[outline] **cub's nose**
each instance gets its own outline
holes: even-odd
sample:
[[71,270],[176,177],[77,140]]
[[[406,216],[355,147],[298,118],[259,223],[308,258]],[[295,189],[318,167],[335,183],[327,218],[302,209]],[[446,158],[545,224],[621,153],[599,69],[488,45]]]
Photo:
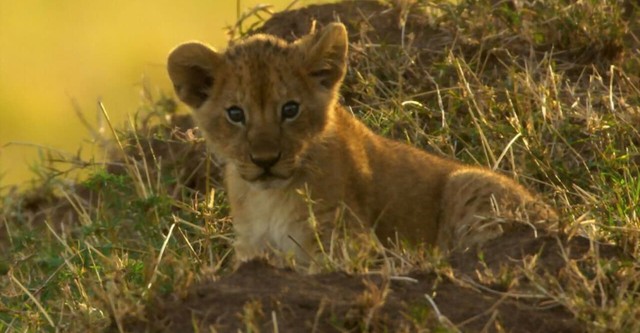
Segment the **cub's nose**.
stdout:
[[252,162],[256,165],[266,170],[267,170],[276,164],[279,160],[281,156],[281,152],[276,155],[263,155],[265,156],[251,154],[250,157]]

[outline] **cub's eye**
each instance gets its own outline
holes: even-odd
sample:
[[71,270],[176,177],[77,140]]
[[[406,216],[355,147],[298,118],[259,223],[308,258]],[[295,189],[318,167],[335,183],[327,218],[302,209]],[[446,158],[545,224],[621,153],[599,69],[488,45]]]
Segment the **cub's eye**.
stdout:
[[281,116],[283,121],[288,120],[292,120],[298,116],[299,114],[299,104],[295,102],[291,101],[289,101],[282,106]]
[[244,124],[245,122],[245,115],[243,109],[237,106],[231,106],[226,110],[227,114],[227,117],[230,122],[237,124]]

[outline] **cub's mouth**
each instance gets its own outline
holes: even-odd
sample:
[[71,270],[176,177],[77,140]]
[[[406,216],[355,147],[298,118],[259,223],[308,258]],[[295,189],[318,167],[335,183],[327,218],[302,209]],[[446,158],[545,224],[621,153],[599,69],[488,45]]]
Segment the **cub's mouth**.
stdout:
[[257,182],[262,182],[276,180],[285,180],[290,178],[290,176],[286,176],[280,175],[269,170],[267,170],[260,174],[252,180],[250,181]]
[[254,163],[241,163],[235,164],[239,175],[242,179],[249,183],[263,187],[263,185],[276,184],[288,184],[297,173],[298,168],[296,168],[295,164],[288,161],[282,161],[279,163],[275,163],[272,165],[263,165],[259,166]]
[[293,178],[292,176],[284,176],[267,170],[256,176],[251,179],[244,178],[253,186],[262,189],[277,189],[287,187],[291,182]]
[[279,168],[266,168],[268,169],[251,167],[246,169],[239,169],[240,176],[246,181],[252,183],[258,183],[278,181],[283,181],[291,179],[295,174],[294,170],[282,170]]

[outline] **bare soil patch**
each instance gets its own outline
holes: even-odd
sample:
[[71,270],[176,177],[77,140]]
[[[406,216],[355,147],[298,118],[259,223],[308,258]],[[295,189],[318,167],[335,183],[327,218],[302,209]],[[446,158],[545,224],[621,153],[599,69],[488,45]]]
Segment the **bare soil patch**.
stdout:
[[[450,259],[451,272],[415,271],[403,277],[384,278],[380,275],[350,275],[338,272],[306,276],[290,270],[276,268],[261,260],[245,263],[233,273],[218,280],[194,285],[187,295],[158,299],[149,307],[145,319],[131,318],[124,325],[131,331],[193,332],[213,327],[219,332],[234,332],[252,327],[271,332],[277,326],[279,332],[386,331],[413,331],[416,327],[447,328],[448,321],[465,332],[497,331],[516,332],[582,332],[586,328],[568,310],[550,298],[534,292],[535,284],[522,274],[514,279],[519,283],[506,286],[495,283],[487,282],[487,278],[505,268],[522,267],[534,257],[538,258],[537,272],[542,276],[548,274],[559,276],[566,272],[567,259],[576,262],[586,261],[585,256],[595,245],[580,236],[569,240],[550,235],[535,235],[529,230],[519,230],[503,236],[482,250],[482,256],[476,251],[453,254]],[[620,255],[615,248],[605,245],[598,245],[601,257],[610,257]],[[254,321],[246,323],[247,315]],[[446,318],[439,319],[438,312]],[[432,305],[426,297],[433,299]]]

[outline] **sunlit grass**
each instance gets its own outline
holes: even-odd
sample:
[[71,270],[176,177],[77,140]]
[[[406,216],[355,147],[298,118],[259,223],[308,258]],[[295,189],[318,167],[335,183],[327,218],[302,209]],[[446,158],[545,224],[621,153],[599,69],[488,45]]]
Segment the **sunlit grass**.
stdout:
[[[258,0],[230,1],[192,1],[179,5],[169,1],[110,2],[106,1],[66,1],[62,3],[50,3],[33,0],[20,1],[3,1],[0,5],[0,118],[0,173],[5,174],[0,180],[0,185],[19,184],[34,178],[28,166],[36,162],[47,146],[73,156],[82,145],[82,157],[100,156],[102,152],[92,150],[91,136],[74,115],[77,107],[92,125],[99,126],[101,115],[96,103],[100,99],[106,105],[115,124],[121,128],[126,122],[128,117],[140,104],[140,91],[145,84],[156,90],[170,91],[171,86],[165,72],[166,56],[172,47],[187,40],[198,39],[223,48],[228,38],[224,29],[237,21],[237,6],[241,14],[262,2]],[[273,10],[287,6],[291,0],[269,1]]]
[[[559,210],[568,233],[589,235],[595,243],[615,243],[621,250],[621,258],[601,258],[596,247],[579,261],[569,258],[561,276],[548,276],[535,271],[536,257],[520,268],[482,275],[483,281],[503,289],[508,297],[517,279],[525,276],[538,294],[567,308],[590,331],[640,331],[638,289],[640,267],[631,259],[640,256],[640,134],[637,127],[640,122],[640,55],[628,44],[639,30],[637,20],[627,18],[621,3],[600,1],[570,3],[555,1],[514,6],[507,2],[493,5],[488,1],[433,2],[416,0],[415,8],[424,12],[437,11],[441,16],[433,20],[438,32],[431,48],[408,45],[381,45],[368,42],[366,32],[352,46],[349,74],[342,92],[355,114],[381,134],[470,163],[495,168],[538,192]],[[175,128],[185,119],[176,113],[176,103],[167,95],[143,90],[141,111],[130,116],[126,124],[112,120],[113,133],[105,132],[102,146],[111,156],[105,166],[70,155],[49,153],[35,168],[40,176],[28,190],[7,192],[0,200],[0,329],[8,331],[96,331],[109,327],[122,330],[129,317],[143,317],[152,299],[172,294],[184,295],[193,284],[231,272],[231,231],[228,207],[214,161],[206,156],[204,143],[196,131]],[[429,249],[383,248],[369,235],[340,238],[339,229],[319,270],[381,275],[391,280],[415,269],[424,269],[448,279],[456,279],[442,255]],[[371,285],[358,301],[363,311],[355,326],[366,331],[374,322],[389,290]],[[409,314],[418,330],[435,314],[442,330],[454,330],[453,324],[439,314],[436,304],[428,298],[424,306],[411,306]],[[251,303],[239,317],[250,330],[261,315],[260,303]],[[86,178],[76,181],[68,175],[69,166],[86,172]],[[104,102],[104,114],[131,111]],[[606,53],[616,45],[619,54]],[[50,164],[51,158],[67,162]]]

